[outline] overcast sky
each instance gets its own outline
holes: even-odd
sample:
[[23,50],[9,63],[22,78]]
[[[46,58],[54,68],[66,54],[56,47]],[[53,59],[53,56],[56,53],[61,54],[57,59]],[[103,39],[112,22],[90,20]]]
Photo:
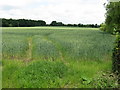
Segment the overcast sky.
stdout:
[[9,18],[20,19],[24,18],[27,19],[42,20],[46,21],[48,24],[55,20],[56,21],[62,22],[66,24],[71,23],[71,24],[76,23],[76,24],[80,23],[87,24],[99,24],[103,22],[104,22],[105,16],[104,18],[105,10],[105,9],[103,5],[106,1],[107,0],[0,0],[0,18]]

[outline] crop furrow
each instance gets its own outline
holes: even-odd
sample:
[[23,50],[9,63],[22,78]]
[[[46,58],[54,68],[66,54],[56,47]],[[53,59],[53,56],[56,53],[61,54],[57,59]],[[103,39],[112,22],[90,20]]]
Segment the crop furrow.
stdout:
[[59,54],[60,59],[63,61],[64,61],[64,58],[62,53],[60,47],[59,43],[58,43],[55,41],[49,38],[49,36],[45,36],[44,38],[48,41],[52,43],[56,48]]

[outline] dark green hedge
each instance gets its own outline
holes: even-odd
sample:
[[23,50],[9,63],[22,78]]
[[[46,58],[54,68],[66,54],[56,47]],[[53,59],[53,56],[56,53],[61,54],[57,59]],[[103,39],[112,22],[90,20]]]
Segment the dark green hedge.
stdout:
[[[115,72],[119,77],[120,73],[120,34],[118,34],[117,37],[116,44],[115,42],[115,47],[113,51],[113,60],[112,58],[113,62],[113,67],[112,68],[113,72]],[[120,85],[120,78],[118,78],[118,81]]]

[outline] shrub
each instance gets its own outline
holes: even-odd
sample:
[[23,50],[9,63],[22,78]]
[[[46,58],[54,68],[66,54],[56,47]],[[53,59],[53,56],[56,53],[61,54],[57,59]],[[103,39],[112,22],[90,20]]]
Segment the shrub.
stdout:
[[[115,72],[119,77],[120,73],[120,34],[118,34],[117,37],[116,44],[115,42],[115,47],[113,51],[113,58],[112,56],[113,65],[112,69],[114,73]],[[120,85],[120,79],[118,77],[118,82]]]
[[93,79],[92,83],[95,88],[118,88],[118,82],[117,78],[118,78],[114,73],[108,72],[102,72],[98,73],[98,76]]
[[120,66],[120,35],[117,35],[117,39],[115,45],[115,47],[113,51],[113,71],[115,72],[119,72],[120,74],[120,68],[119,70]]
[[103,22],[100,26],[100,30],[102,31],[106,31],[106,24],[104,23]]

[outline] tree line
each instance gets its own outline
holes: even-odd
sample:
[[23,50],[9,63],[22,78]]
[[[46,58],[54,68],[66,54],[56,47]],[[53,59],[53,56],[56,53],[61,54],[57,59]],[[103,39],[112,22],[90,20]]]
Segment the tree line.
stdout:
[[36,20],[22,19],[8,19],[2,18],[2,27],[27,27],[40,26],[62,26],[75,27],[86,27],[97,28],[100,26],[96,24],[80,24],[82,23],[76,24],[65,24],[61,22],[53,21],[49,24],[46,24],[46,22],[42,20]]
[[39,26],[45,26],[46,24],[46,22],[42,20],[35,20],[21,19],[4,19],[3,17],[2,22],[2,27],[26,27]]
[[64,26],[77,27],[85,27],[98,28],[99,26],[100,25],[94,24],[80,24],[82,23],[76,24],[63,24],[62,22],[52,21],[50,25],[48,26]]

